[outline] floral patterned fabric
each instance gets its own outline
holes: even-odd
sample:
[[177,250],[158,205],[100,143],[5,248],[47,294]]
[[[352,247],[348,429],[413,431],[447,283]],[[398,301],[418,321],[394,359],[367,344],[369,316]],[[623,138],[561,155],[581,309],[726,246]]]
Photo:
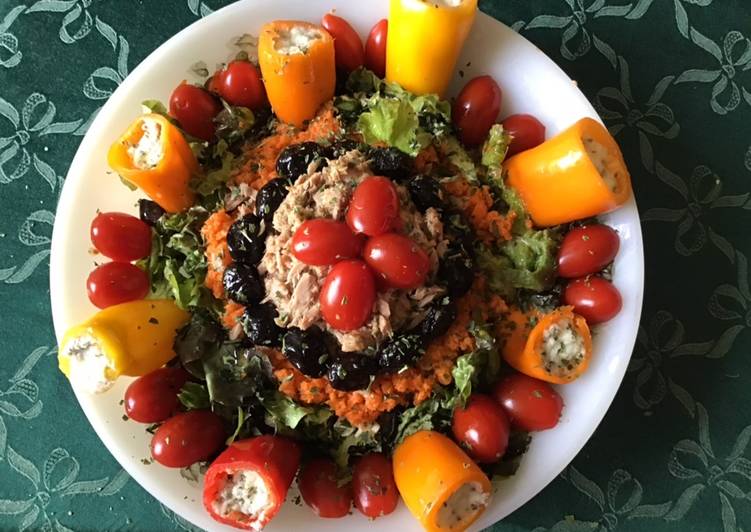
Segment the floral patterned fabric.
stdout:
[[[526,506],[493,527],[493,531],[733,531],[751,528],[751,417],[748,406],[751,377],[751,293],[748,261],[751,245],[751,3],[744,0],[484,0],[481,8],[530,39],[562,66],[588,96],[622,146],[632,172],[644,228],[647,281],[643,317],[631,366],[615,401],[596,434],[565,472]],[[158,503],[126,475],[96,437],[76,403],[67,382],[57,370],[48,299],[49,246],[56,202],[69,164],[93,117],[132,68],[165,40],[191,22],[230,2],[222,0],[0,0],[0,219],[0,339],[0,530],[191,530],[195,529]]]

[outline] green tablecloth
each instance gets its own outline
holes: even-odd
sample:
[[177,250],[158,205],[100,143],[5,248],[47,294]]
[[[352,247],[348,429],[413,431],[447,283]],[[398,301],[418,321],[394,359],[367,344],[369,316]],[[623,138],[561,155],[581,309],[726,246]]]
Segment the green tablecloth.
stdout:
[[[630,370],[601,428],[562,476],[493,530],[748,530],[751,526],[751,416],[749,412],[751,299],[749,269],[751,204],[751,1],[743,0],[485,0],[480,7],[520,32],[557,61],[592,100],[623,148],[633,175],[644,228],[647,281],[642,325]],[[54,360],[55,342],[49,315],[48,262],[55,203],[70,161],[93,116],[124,77],[157,46],[186,25],[229,2],[219,0],[0,0],[0,345],[0,530],[188,530],[193,528],[158,503],[126,475],[95,436]]]

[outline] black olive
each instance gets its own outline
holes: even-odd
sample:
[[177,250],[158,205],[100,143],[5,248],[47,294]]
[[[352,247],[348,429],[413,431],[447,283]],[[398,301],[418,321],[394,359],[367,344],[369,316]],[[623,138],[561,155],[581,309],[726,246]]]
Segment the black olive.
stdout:
[[324,334],[318,327],[312,327],[306,330],[302,330],[296,327],[291,327],[283,336],[283,352],[287,359],[301,372],[308,377],[319,378],[325,374],[325,363],[329,357],[329,351],[324,339]]
[[230,254],[235,261],[245,263],[251,265],[257,265],[260,261],[265,251],[265,240],[266,236],[265,223],[255,215],[249,214],[234,222],[227,233],[227,243]]
[[378,362],[381,369],[386,372],[391,373],[399,371],[403,368],[412,366],[424,353],[424,344],[420,334],[411,333],[396,337],[382,345],[378,351]]
[[397,405],[392,411],[384,412],[376,419],[379,426],[378,437],[383,449],[388,450],[395,442],[394,440],[397,435],[401,417],[406,409],[403,405]]
[[258,302],[264,297],[264,286],[255,267],[253,266],[241,263],[234,263],[225,270],[223,277],[223,285],[229,299],[241,304],[246,304]]
[[293,144],[284,149],[279,156],[276,163],[276,169],[279,176],[293,182],[302,175],[307,173],[309,165],[317,160],[326,158],[326,149],[322,146],[314,142],[304,142],[297,144]]
[[139,212],[139,216],[141,220],[149,225],[154,226],[165,213],[165,210],[155,202],[147,199],[138,199]]
[[432,207],[439,210],[443,210],[445,206],[442,197],[442,191],[440,185],[437,180],[428,176],[421,175],[410,179],[407,185],[411,198],[419,210],[423,212]]
[[365,389],[369,386],[371,378],[378,372],[378,362],[375,357],[366,355],[361,353],[344,353],[339,356],[329,363],[327,373],[328,378],[333,388],[343,391],[349,391]]
[[471,287],[474,280],[474,265],[472,260],[468,254],[461,248],[453,248],[448,250],[446,254],[441,259],[438,272],[438,279],[441,284],[446,287],[448,294],[453,297],[460,297],[467,293]]
[[372,148],[368,151],[370,160],[369,165],[373,174],[388,177],[395,180],[406,180],[413,172],[413,159],[408,155],[396,148],[382,148]]
[[442,297],[441,299],[433,303],[430,307],[424,318],[418,326],[419,333],[425,343],[428,343],[445,334],[457,318],[457,308],[455,302],[449,297]]
[[242,326],[247,338],[252,344],[272,347],[276,347],[280,345],[280,338],[283,331],[277,325],[275,321],[277,314],[275,306],[269,302],[264,304],[247,306],[241,319]]
[[352,139],[340,139],[331,144],[327,149],[326,157],[331,160],[337,159],[349,152],[360,148],[360,144]]
[[257,217],[270,222],[273,218],[274,214],[286,197],[288,193],[289,182],[286,179],[278,178],[270,181],[263,186],[258,192],[256,199],[256,207],[255,212]]

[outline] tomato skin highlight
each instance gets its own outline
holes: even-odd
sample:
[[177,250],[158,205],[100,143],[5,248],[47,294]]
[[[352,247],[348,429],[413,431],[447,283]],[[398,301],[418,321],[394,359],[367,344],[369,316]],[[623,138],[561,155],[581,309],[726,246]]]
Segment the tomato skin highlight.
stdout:
[[520,373],[516,373],[506,377],[497,383],[493,390],[493,397],[503,407],[509,418],[512,426],[527,431],[538,431],[553,428],[558,424],[563,406],[563,401],[560,395],[547,383]]
[[597,273],[613,261],[619,250],[620,244],[618,233],[610,227],[602,224],[595,224],[587,226],[574,228],[566,234],[559,249],[558,258],[558,275],[565,278],[575,278]]
[[336,66],[350,72],[355,70],[363,65],[365,61],[365,54],[362,42],[359,36],[352,26],[344,19],[328,12],[322,19],[321,24],[331,35],[334,39],[335,55]]
[[181,404],[177,396],[183,385],[189,380],[190,376],[182,367],[164,367],[140,377],[133,381],[126,390],[124,397],[124,404],[126,415],[131,419],[140,423],[156,423],[161,422],[178,412]]
[[352,502],[352,489],[350,483],[340,486],[335,464],[332,460],[325,458],[317,458],[302,466],[298,480],[298,485],[303,499],[317,516],[324,518],[338,518],[346,516],[349,512]]
[[365,51],[365,66],[379,77],[384,78],[386,74],[386,51],[388,31],[388,19],[382,19],[373,26],[366,42]]
[[229,63],[222,71],[217,73],[213,79],[209,90],[213,89],[225,100],[231,105],[246,107],[255,111],[264,107],[267,103],[266,93],[259,69],[249,61],[243,60],[236,60]]
[[591,276],[573,280],[568,283],[564,290],[563,298],[566,305],[573,306],[576,313],[580,315],[591,325],[607,322],[616,316],[622,308],[622,298],[619,291],[613,284],[599,276]]
[[319,266],[330,265],[342,260],[359,257],[363,243],[361,238],[351,232],[347,224],[330,219],[321,219],[306,220],[298,229],[293,236],[291,244],[292,252],[297,259],[306,264]]
[[478,146],[485,140],[491,127],[495,122],[500,111],[502,100],[502,91],[498,85],[492,77],[486,75],[474,78],[467,83],[457,97],[452,108],[452,119],[458,131],[458,135],[463,144],[469,147]]
[[369,239],[365,246],[364,255],[365,261],[382,280],[392,287],[407,290],[412,289],[424,284],[430,269],[430,261],[428,255],[419,246],[406,236],[394,233],[387,233]]
[[455,408],[452,420],[452,431],[455,439],[473,459],[481,463],[493,463],[498,461],[507,450],[510,428],[508,417],[500,405],[489,396],[480,394],[473,394],[467,402],[464,408]]
[[178,414],[165,421],[157,430],[152,439],[151,450],[153,458],[163,466],[175,468],[188,467],[194,463],[208,459],[224,445],[226,435],[222,419],[211,411],[205,410],[196,410]]
[[90,236],[92,244],[101,254],[115,261],[129,262],[143,258],[150,254],[151,248],[151,230],[149,226],[138,218],[128,214],[116,212],[98,213],[90,225]]
[[[298,469],[301,455],[300,445],[294,441],[280,436],[264,435],[234,442],[217,457],[209,467],[204,480],[203,497],[203,504],[208,513],[217,521],[237,528],[261,530],[278,512],[283,504],[290,486]],[[255,515],[250,515],[239,512],[233,512],[228,515],[220,515],[214,506],[220,497],[229,476],[243,472],[254,472],[259,475],[269,494],[268,504]]]
[[365,179],[357,186],[353,193],[346,216],[347,223],[354,233],[362,233],[369,236],[376,236],[391,231],[396,227],[399,216],[400,205],[396,189],[392,182],[387,178],[379,176],[373,176]]
[[215,125],[213,121],[216,116],[221,110],[221,104],[214,96],[205,89],[184,82],[175,88],[170,97],[169,104],[169,114],[179,122],[181,128],[190,135],[206,141],[212,141],[215,136]]
[[366,517],[375,518],[392,513],[398,504],[399,495],[394,478],[392,463],[387,457],[379,453],[373,453],[361,457],[355,464],[353,470],[353,481],[354,505]]
[[360,260],[348,260],[337,263],[331,270],[324,281],[319,298],[322,315],[327,322],[334,328],[345,331],[354,330],[365,324],[372,314],[376,291],[373,274],[366,264]]
[[545,139],[546,128],[538,119],[531,115],[527,114],[515,114],[508,117],[501,122],[504,128],[513,138],[509,146],[507,157],[510,157],[515,154],[535,147],[543,143]]
[[96,306],[101,309],[118,304],[145,298],[149,291],[150,284],[148,276],[143,270],[127,262],[110,262],[101,265],[94,269],[87,278],[87,293],[90,301]]

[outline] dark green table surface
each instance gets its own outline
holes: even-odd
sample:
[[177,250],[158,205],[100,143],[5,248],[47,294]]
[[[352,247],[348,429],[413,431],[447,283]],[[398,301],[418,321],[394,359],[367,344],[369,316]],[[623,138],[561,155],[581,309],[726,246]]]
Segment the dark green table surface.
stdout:
[[[592,101],[623,148],[633,176],[645,234],[646,290],[641,328],[629,372],[602,426],[564,474],[524,507],[493,528],[497,531],[682,530],[751,530],[751,295],[748,262],[751,242],[751,0],[485,0],[482,9],[522,33],[562,66]],[[166,39],[188,24],[230,2],[217,0],[0,0],[0,479],[0,530],[193,530],[191,526],[158,503],[124,473],[93,432],[55,363],[48,288],[49,250],[56,201],[72,157],[92,118],[129,71]]]

